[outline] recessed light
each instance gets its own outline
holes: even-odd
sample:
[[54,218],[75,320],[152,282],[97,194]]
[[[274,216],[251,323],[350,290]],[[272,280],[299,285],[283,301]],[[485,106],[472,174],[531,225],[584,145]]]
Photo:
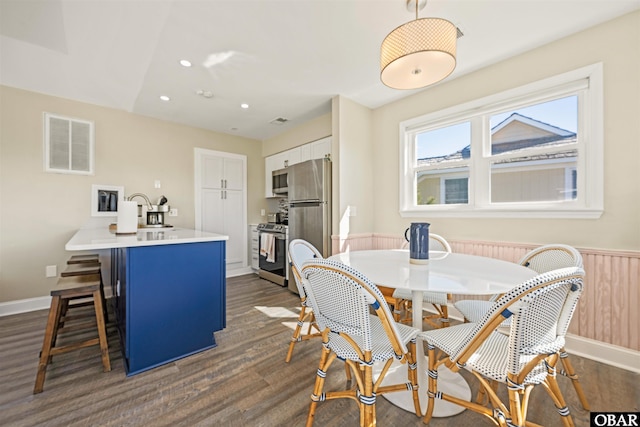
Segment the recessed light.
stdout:
[[180,65],[184,66],[185,67],[191,67],[192,65],[192,63],[190,61],[183,59],[179,61]]
[[242,103],[240,106],[242,107],[240,108],[247,109],[249,108],[249,105],[245,103]]
[[171,98],[170,97],[165,95],[161,95],[160,98],[161,100],[166,101],[170,101]]

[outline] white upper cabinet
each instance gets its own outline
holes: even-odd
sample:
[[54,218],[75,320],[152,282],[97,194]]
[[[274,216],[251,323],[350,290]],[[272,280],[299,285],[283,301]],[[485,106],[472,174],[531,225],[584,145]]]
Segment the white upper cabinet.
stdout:
[[312,158],[311,151],[311,144],[306,144],[304,145],[299,147],[300,151],[300,162],[302,162],[313,159]]
[[323,158],[331,154],[331,137],[327,137],[286,151],[269,156],[265,158],[265,197],[273,197],[277,196],[282,197],[282,195],[277,195],[272,192],[272,172],[307,160]]
[[305,145],[308,145],[310,149],[310,159],[317,159],[324,158],[331,155],[331,137],[328,137]]

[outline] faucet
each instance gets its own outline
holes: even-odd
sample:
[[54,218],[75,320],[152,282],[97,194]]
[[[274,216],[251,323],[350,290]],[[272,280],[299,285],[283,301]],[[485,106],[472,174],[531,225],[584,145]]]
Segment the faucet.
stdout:
[[135,193],[127,197],[127,200],[131,202],[134,197],[142,197],[146,201],[149,210],[152,210],[153,208],[149,198],[144,194],[142,193]]

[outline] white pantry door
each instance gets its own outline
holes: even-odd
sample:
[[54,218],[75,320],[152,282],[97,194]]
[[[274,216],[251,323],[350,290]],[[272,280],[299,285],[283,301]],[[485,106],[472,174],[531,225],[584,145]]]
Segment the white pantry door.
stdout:
[[221,234],[228,235],[229,239],[226,244],[226,265],[228,271],[248,267],[247,252],[246,201],[246,156],[195,148],[195,197],[196,229]]

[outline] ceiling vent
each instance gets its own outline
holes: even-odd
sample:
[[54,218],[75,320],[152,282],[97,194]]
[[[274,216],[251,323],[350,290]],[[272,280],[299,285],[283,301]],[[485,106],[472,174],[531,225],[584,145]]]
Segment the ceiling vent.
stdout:
[[277,125],[281,125],[287,122],[288,120],[288,119],[280,117],[279,117],[275,119],[271,121],[270,120],[270,124]]

